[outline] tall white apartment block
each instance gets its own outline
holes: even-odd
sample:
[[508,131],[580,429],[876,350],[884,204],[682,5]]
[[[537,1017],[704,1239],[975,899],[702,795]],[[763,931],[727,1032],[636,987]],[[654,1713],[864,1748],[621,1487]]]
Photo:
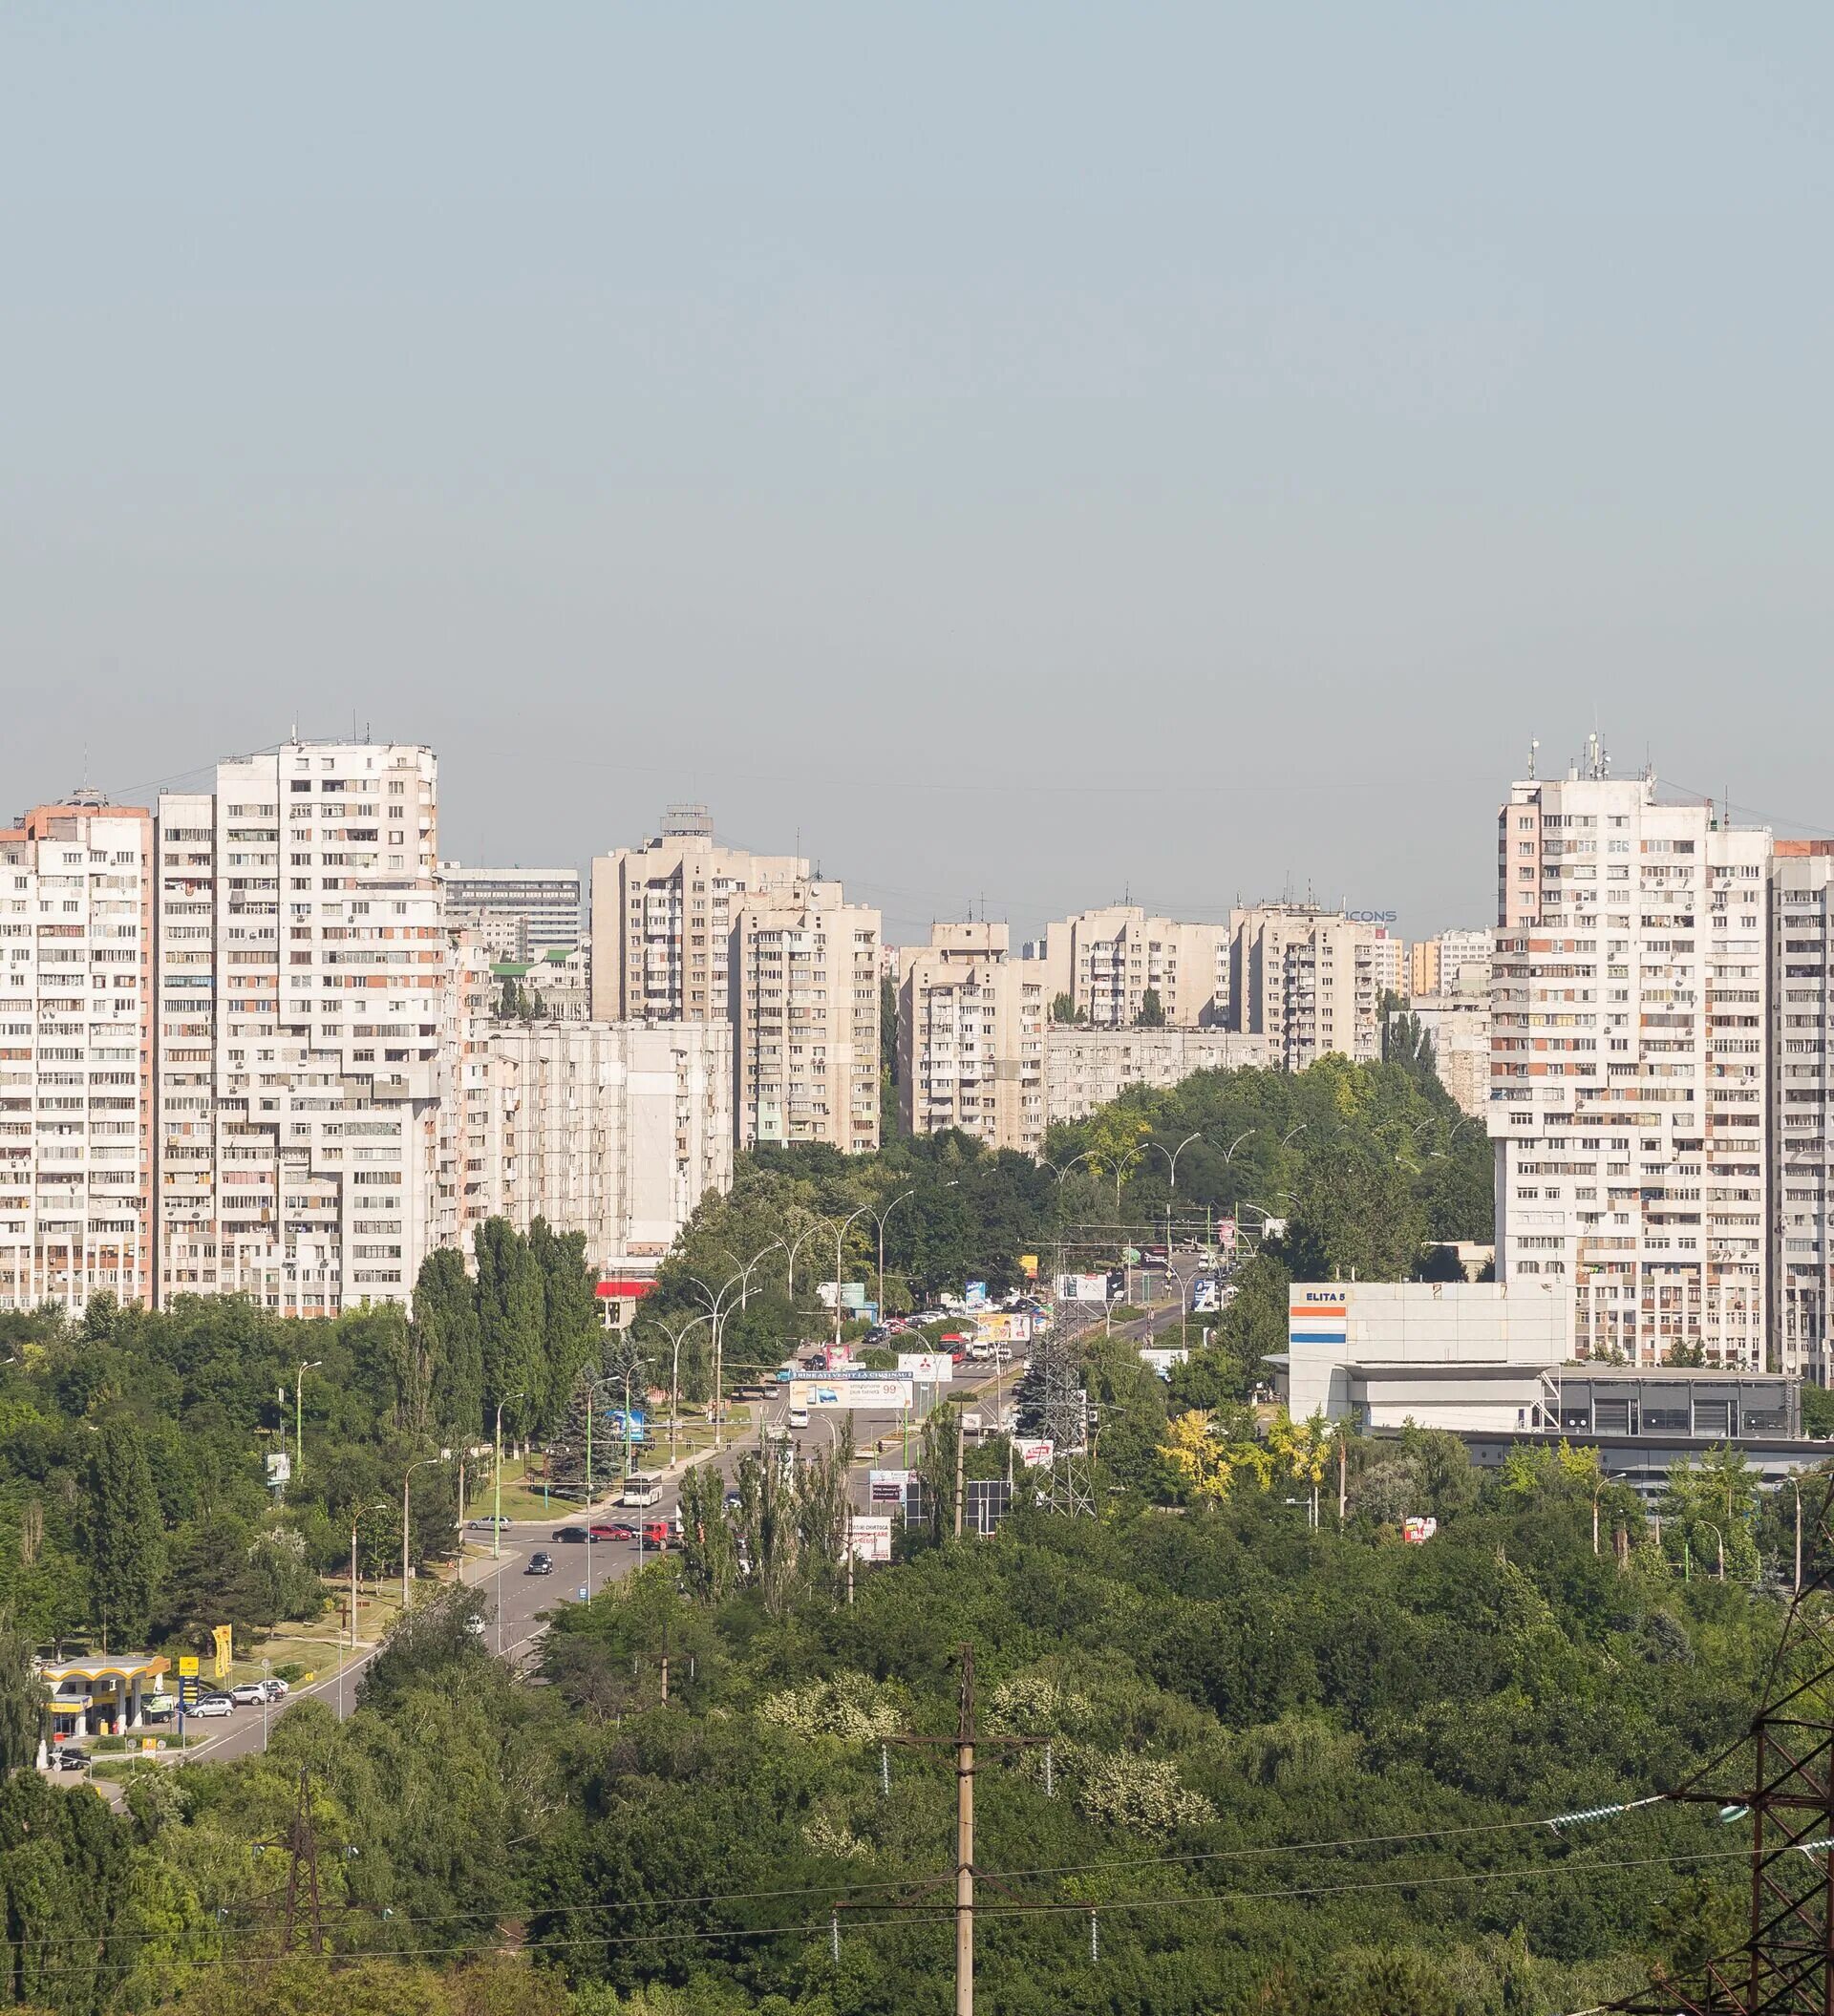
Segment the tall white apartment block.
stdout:
[[1772,1028],[1770,1101],[1772,1254],[1772,1333],[1778,1369],[1823,1386],[1834,1384],[1828,1316],[1834,1305],[1834,1243],[1828,1220],[1834,1145],[1828,1112],[1829,1056],[1834,1050],[1834,987],[1830,987],[1829,963],[1834,954],[1834,841],[1780,839],[1775,842],[1770,880]]
[[1489,993],[1492,943],[1489,930],[1448,930],[1432,939],[1415,941],[1409,948],[1409,985],[1406,990],[1412,997],[1466,995],[1486,999]]
[[150,1305],[153,1280],[152,1150],[151,826],[146,811],[83,802],[36,807],[0,836],[0,1309],[26,1309],[51,1301],[78,1315],[94,1293],[109,1289],[123,1304]]
[[1499,916],[1493,981],[1490,1132],[1495,1142],[1499,1278],[1562,1276],[1574,1286],[1576,1346],[1582,1354],[1654,1365],[1675,1350],[1719,1367],[1763,1369],[1767,1243],[1764,1213],[1767,1081],[1766,831],[1727,828],[1708,804],[1661,802],[1653,778],[1610,779],[1594,747],[1586,775],[1516,783],[1498,818]]
[[648,1272],[664,1257],[705,1194],[732,1187],[734,1151],[732,1046],[722,1026],[684,1023],[495,1025],[488,1033],[480,1096],[472,1102],[486,1215],[501,1215],[524,1232],[538,1215],[557,1231],[585,1233],[587,1263],[611,1272]]
[[1045,1130],[1045,1022],[1050,1006],[1040,961],[1012,959],[1008,927],[1002,923],[934,923],[929,946],[902,948],[899,1023],[900,1095],[904,1123],[915,1135],[959,1129],[993,1148],[1041,1154]]
[[1049,1008],[1059,994],[1067,996],[1083,1024],[1099,1029],[1126,1029],[1138,1025],[1148,992],[1155,996],[1166,1026],[1180,1027],[1220,1026],[1226,1019],[1229,987],[1229,932],[1226,926],[1149,917],[1141,906],[1120,904],[1080,913],[1049,925],[1042,951]]
[[809,879],[809,862],[799,857],[762,856],[715,844],[704,807],[673,807],[660,835],[644,845],[595,858],[590,867],[591,1016],[595,1022],[651,1019],[714,1020],[730,1017],[730,940],[739,907],[748,897],[785,895]]
[[735,911],[730,955],[731,1019],[736,1040],[736,1119],[738,1144],[822,1142],[846,1152],[872,1152],[880,1141],[881,918],[878,910],[845,902],[839,883],[813,881],[781,897],[746,898]]
[[465,867],[457,862],[444,862],[439,866],[449,925],[477,931],[498,958],[527,961],[576,946],[582,941],[582,877],[576,868]]
[[1242,1032],[1267,1036],[1275,1067],[1297,1072],[1333,1051],[1358,1062],[1376,1061],[1380,1055],[1380,1004],[1384,991],[1398,991],[1405,975],[1405,944],[1385,926],[1311,905],[1280,903],[1238,909],[1231,916],[1231,1024]]
[[440,1107],[449,1082],[447,941],[437,864],[437,766],[430,749],[395,744],[295,741],[219,764],[213,793],[161,796],[156,840],[159,891],[158,1046],[159,1300],[183,1293],[241,1292],[284,1314],[331,1315],[370,1301],[404,1301],[439,1229]]

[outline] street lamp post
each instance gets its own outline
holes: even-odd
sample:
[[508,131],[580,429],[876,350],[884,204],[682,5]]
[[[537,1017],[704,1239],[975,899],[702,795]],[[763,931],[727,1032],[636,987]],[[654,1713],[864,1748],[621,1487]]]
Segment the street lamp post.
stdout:
[[677,1448],[677,1422],[679,1403],[679,1357],[682,1341],[692,1329],[711,1320],[707,1314],[689,1319],[671,1329],[666,1320],[658,1319],[658,1326],[671,1341],[672,1350],[670,1445],[670,1465],[674,1465]]
[[897,1205],[915,1195],[914,1189],[909,1189],[894,1198],[883,1213],[874,1213],[878,1233],[877,1303],[880,1324],[885,1322],[885,1234],[886,1221]]
[[1176,1166],[1178,1158],[1188,1146],[1202,1138],[1201,1133],[1192,1133],[1173,1150],[1167,1150],[1163,1145],[1154,1141],[1145,1144],[1167,1157],[1170,1170],[1169,1189],[1174,1192],[1176,1187]]
[[836,1259],[833,1348],[838,1355],[842,1340],[841,1335],[842,1321],[842,1244],[846,1231],[859,1217],[871,1215],[871,1207],[864,1204],[839,1223],[836,1232]]
[[1793,1474],[1788,1479],[1795,1494],[1794,1560],[1793,1593],[1800,1594],[1802,1587],[1802,1500],[1800,1478]]
[[404,1475],[402,1508],[402,1609],[405,1616],[411,1602],[409,1575],[410,1558],[410,1486],[412,1475],[418,1467],[449,1461],[449,1452],[442,1452],[437,1455],[418,1459],[409,1464]]
[[322,1369],[322,1361],[308,1361],[300,1364],[296,1375],[295,1439],[294,1473],[296,1477],[303,1475],[303,1376],[306,1369]]
[[502,1447],[501,1428],[503,1409],[508,1402],[527,1396],[524,1389],[500,1397],[495,1414],[494,1504],[492,1529],[494,1560],[501,1560],[501,1496]]
[[1725,1578],[1724,1542],[1723,1533],[1719,1527],[1713,1522],[1702,1519],[1698,1522],[1715,1533],[1717,1552],[1717,1578],[1722,1583]]

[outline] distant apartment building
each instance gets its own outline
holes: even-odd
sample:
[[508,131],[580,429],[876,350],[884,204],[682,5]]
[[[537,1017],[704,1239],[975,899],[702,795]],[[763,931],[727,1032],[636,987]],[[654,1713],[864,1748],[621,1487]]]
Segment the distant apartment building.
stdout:
[[557,1231],[584,1232],[587,1263],[612,1273],[653,1271],[705,1195],[729,1190],[733,1178],[732,1050],[725,1029],[688,1021],[664,1024],[496,1024],[488,1031],[468,1154],[483,1185],[481,1216],[502,1216],[524,1232],[538,1215]]
[[1266,1036],[1274,1067],[1297,1072],[1333,1051],[1357,1062],[1376,1061],[1380,1054],[1380,1007],[1384,992],[1398,992],[1403,973],[1404,943],[1385,926],[1309,905],[1280,903],[1239,908],[1231,914],[1230,982],[1231,1026],[1246,1033]]
[[1706,802],[1664,802],[1652,777],[1611,778],[1594,744],[1582,775],[1515,783],[1498,817],[1499,917],[1493,979],[1490,1131],[1496,1146],[1498,1278],[1562,1277],[1575,1287],[1575,1340],[1582,1354],[1652,1366],[1677,1348],[1721,1368],[1763,1369],[1767,1254],[1765,1213],[1770,966],[1766,939],[1768,833],[1726,826]]
[[504,1013],[504,1004],[523,1003],[532,1017],[567,1022],[590,1021],[590,941],[565,949],[552,949],[533,961],[494,959],[492,969],[496,986],[492,1012],[500,1019],[517,1019]]
[[152,1151],[152,856],[150,817],[145,810],[85,801],[34,807],[0,835],[0,1309],[27,1309],[51,1301],[78,1315],[94,1293],[108,1289],[123,1304],[151,1305],[154,1272]]
[[1049,925],[1041,946],[1027,948],[1043,962],[1048,1012],[1060,996],[1067,998],[1079,1020],[1098,1029],[1126,1029],[1138,1025],[1153,995],[1164,1024],[1176,1027],[1222,1026],[1226,1019],[1229,994],[1229,932],[1226,926],[1149,917],[1141,905],[1118,904],[1080,913]]
[[839,883],[814,881],[777,895],[747,897],[734,908],[728,968],[735,1050],[735,1114],[738,1144],[822,1142],[850,1153],[875,1150],[880,1138],[881,914],[875,909],[845,902]]
[[1417,941],[1409,946],[1409,992],[1411,997],[1471,996],[1488,999],[1493,941],[1489,931],[1456,930],[1444,932],[1434,938]]
[[317,1316],[409,1295],[421,1260],[438,1237],[441,1106],[448,1095],[449,946],[437,862],[437,764],[430,749],[398,744],[290,741],[272,752],[221,762],[212,793],[161,796],[155,836],[158,892],[157,1048],[158,1296],[240,1292],[285,1315]]
[[490,1215],[495,1190],[488,1166],[487,1120],[491,1110],[489,1035],[500,992],[489,951],[477,933],[449,930],[441,1041],[446,1063],[438,1122],[436,1220],[436,1244],[470,1249],[474,1228]]
[[555,950],[565,951],[576,946],[582,939],[582,878],[578,869],[462,867],[458,862],[445,862],[439,868],[449,926],[475,931],[498,959],[530,961]]
[[899,1008],[900,1100],[904,1124],[915,1135],[959,1129],[993,1148],[1041,1153],[1045,1127],[1044,1044],[1050,1004],[1040,962],[1013,959],[1005,923],[935,923],[928,946],[902,947]]
[[1432,1043],[1435,1072],[1446,1092],[1465,1114],[1478,1120],[1485,1119],[1489,1106],[1491,1061],[1491,1009],[1487,992],[1482,997],[1463,994],[1417,996],[1405,1009],[1393,1009],[1391,1019],[1412,1014]]
[[599,1022],[635,1019],[724,1020],[730,1014],[730,946],[737,910],[747,897],[776,897],[809,880],[809,862],[802,858],[758,855],[715,844],[704,807],[675,807],[665,821],[663,833],[637,848],[620,849],[591,863],[592,1020]]
[[1168,1088],[1198,1072],[1268,1067],[1270,1053],[1268,1038],[1214,1029],[1093,1029],[1078,1026],[1048,1025],[1045,1033],[1045,1117],[1047,1124],[1077,1121],[1135,1087]]
[[1778,1368],[1825,1387],[1834,1383],[1828,1315],[1834,1300],[1834,1245],[1828,1217],[1833,1142],[1828,1106],[1830,1054],[1834,1054],[1834,994],[1828,969],[1834,955],[1834,841],[1777,839],[1769,877],[1771,1029],[1769,1104],[1769,1184],[1775,1245],[1771,1265],[1773,1355]]

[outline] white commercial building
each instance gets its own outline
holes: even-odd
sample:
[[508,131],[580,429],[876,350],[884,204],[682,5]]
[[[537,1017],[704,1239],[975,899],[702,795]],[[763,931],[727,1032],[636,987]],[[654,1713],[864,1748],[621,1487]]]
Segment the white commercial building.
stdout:
[[1288,1354],[1273,1360],[1276,1392],[1296,1421],[1321,1412],[1329,1420],[1353,1419],[1365,1429],[1398,1428],[1411,1419],[1419,1426],[1460,1430],[1538,1429],[1552,1424],[1546,1410],[1558,1390],[1547,1375],[1573,1356],[1571,1284],[1548,1279],[1524,1283],[1294,1283],[1290,1289]]
[[1573,1287],[1578,1350],[1647,1367],[1696,1347],[1715,1368],[1764,1368],[1769,964],[1766,945],[1767,832],[1726,827],[1708,802],[1663,802],[1652,777],[1613,779],[1594,746],[1582,775],[1517,783],[1498,817],[1499,916],[1493,986],[1490,1129],[1496,1147],[1498,1274],[1510,1284],[1553,1278]]
[[722,1026],[687,1021],[647,1024],[500,1024],[490,1028],[472,1102],[486,1206],[478,1216],[503,1216],[524,1232],[538,1215],[558,1232],[584,1232],[587,1263],[611,1272],[654,1269],[706,1193],[730,1189],[733,1176],[732,1052],[729,1031]]
[[1047,1124],[1078,1120],[1135,1087],[1167,1089],[1198,1072],[1269,1067],[1271,1058],[1268,1038],[1218,1029],[1094,1029],[1076,1025],[1049,1024],[1045,1030],[1045,1115]]
[[144,810],[78,803],[36,807],[0,836],[0,1309],[25,1309],[52,1301],[76,1315],[98,1289],[144,1305],[152,1300],[154,1232],[151,1211],[152,1036],[151,993],[152,890],[150,819]]
[[159,914],[157,972],[159,1302],[185,1293],[240,1293],[288,1315],[329,1316],[369,1301],[405,1301],[440,1224],[441,1105],[449,1098],[449,944],[436,863],[437,768],[432,751],[415,745],[297,741],[218,765],[213,793],[161,796],[156,836]]

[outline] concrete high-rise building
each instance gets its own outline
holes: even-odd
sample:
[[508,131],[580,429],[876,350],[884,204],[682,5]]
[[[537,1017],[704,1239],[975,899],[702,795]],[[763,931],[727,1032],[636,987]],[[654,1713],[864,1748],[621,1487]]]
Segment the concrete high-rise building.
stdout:
[[1492,946],[1490,931],[1456,930],[1413,943],[1409,948],[1410,972],[1408,992],[1411,997],[1469,996],[1488,1000]]
[[1467,1115],[1482,1121],[1489,1108],[1491,1060],[1491,1008],[1487,991],[1482,997],[1467,994],[1416,996],[1406,1008],[1394,1010],[1391,1019],[1410,1014],[1432,1043],[1434,1070],[1443,1089]]
[[1270,1059],[1268,1039],[1215,1028],[1096,1029],[1075,1025],[1046,1024],[1046,1124],[1079,1120],[1134,1087],[1170,1088],[1197,1072],[1267,1068]]
[[726,1029],[688,1021],[665,1024],[498,1024],[488,1031],[480,1095],[472,1102],[486,1216],[503,1216],[524,1232],[538,1215],[558,1232],[584,1232],[587,1263],[610,1272],[652,1272],[706,1193],[730,1189],[733,1177],[732,1048]]
[[724,1020],[730,1013],[729,951],[737,910],[747,897],[779,896],[809,880],[809,862],[802,858],[760,855],[716,845],[703,807],[675,807],[665,821],[663,833],[638,848],[620,849],[591,863],[592,1019],[596,1022],[636,1019]]
[[1576,1345],[1582,1353],[1647,1365],[1697,1348],[1711,1366],[1762,1369],[1765,1355],[1768,970],[1765,925],[1768,833],[1725,827],[1707,803],[1661,801],[1652,778],[1611,779],[1594,743],[1583,775],[1515,783],[1498,820],[1499,917],[1493,979],[1490,1130],[1496,1148],[1498,1278],[1562,1276],[1574,1286]]
[[450,1079],[450,947],[437,866],[437,762],[429,749],[397,744],[290,741],[272,752],[221,762],[212,793],[161,796],[155,838],[159,897],[157,982],[159,1301],[182,1293],[240,1292],[288,1315],[331,1315],[367,1301],[404,1301],[440,1228],[440,1130]]
[[449,926],[476,931],[498,959],[529,961],[551,951],[565,952],[578,945],[582,938],[582,878],[577,868],[466,868],[456,862],[444,862],[439,869]]
[[1380,1055],[1380,1004],[1384,991],[1398,991],[1403,973],[1404,944],[1385,927],[1305,904],[1255,905],[1231,912],[1231,1025],[1243,1032],[1268,1036],[1274,1066],[1297,1072],[1333,1051],[1357,1062],[1376,1061]]
[[1828,1108],[1829,1056],[1834,1053],[1834,987],[1829,981],[1829,962],[1834,953],[1834,841],[1777,839],[1770,869],[1771,1074],[1769,1092],[1772,1337],[1774,1367],[1825,1387],[1834,1383],[1834,1351],[1830,1351],[1829,1314],[1834,1305],[1834,1234],[1827,1216],[1834,1188],[1834,1140]]
[[880,1138],[880,912],[845,902],[838,882],[805,882],[780,896],[747,897],[734,908],[729,970],[736,1076],[735,1114],[738,1145],[820,1141],[850,1153],[875,1150]]
[[78,1315],[92,1295],[106,1288],[124,1304],[151,1305],[153,1284],[152,1150],[152,856],[150,817],[143,809],[77,802],[35,807],[0,835],[0,1309],[25,1309],[51,1301]]
[[899,1014],[900,1099],[904,1122],[912,1134],[931,1134],[956,1127],[994,1148],[1041,1153],[1045,1130],[1044,1028],[1050,1006],[1041,962],[1013,960],[1005,923],[934,923],[928,946],[902,948]]
[[1229,930],[1225,926],[1149,917],[1141,905],[1119,904],[1080,913],[1048,925],[1042,950],[1048,1013],[1058,996],[1067,996],[1085,1024],[1105,1029],[1138,1026],[1148,993],[1155,994],[1165,1025],[1176,1027],[1223,1026],[1227,1016],[1229,983]]

